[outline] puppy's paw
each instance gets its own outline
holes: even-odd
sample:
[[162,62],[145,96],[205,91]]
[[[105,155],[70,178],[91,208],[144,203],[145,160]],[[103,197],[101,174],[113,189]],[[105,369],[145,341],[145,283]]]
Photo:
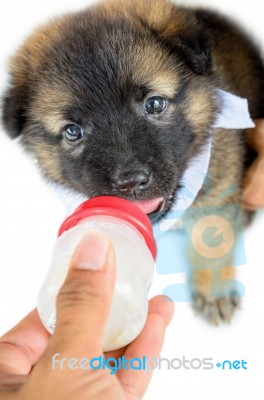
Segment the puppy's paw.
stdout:
[[233,292],[226,296],[216,298],[210,295],[203,294],[198,292],[193,297],[193,308],[197,314],[199,314],[212,324],[217,326],[222,322],[230,322],[236,309],[240,308],[241,303],[240,298],[236,292]]

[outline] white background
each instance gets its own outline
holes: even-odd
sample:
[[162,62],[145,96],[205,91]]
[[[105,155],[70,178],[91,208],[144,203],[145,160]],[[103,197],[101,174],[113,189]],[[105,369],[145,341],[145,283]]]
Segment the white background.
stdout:
[[[263,248],[264,212],[258,214],[253,226],[246,231],[245,237],[247,257],[247,265],[239,267],[239,277],[246,287],[246,295],[243,302],[243,310],[237,313],[231,325],[213,328],[194,316],[189,304],[176,304],[176,314],[168,330],[162,356],[170,358],[185,356],[190,359],[197,357],[213,357],[215,361],[242,359],[248,361],[248,370],[221,371],[216,368],[208,371],[176,370],[157,370],[145,398],[153,400],[163,399],[170,400],[174,399],[189,400],[195,398],[199,400],[245,398],[263,399],[264,393],[263,375],[264,299],[263,281],[264,277],[263,268],[264,255]],[[0,137],[0,266],[0,334],[2,334],[25,315],[28,311],[35,307],[37,294],[48,268],[51,249],[56,236],[56,231],[64,216],[62,206],[52,198],[29,160],[15,144],[5,137],[1,128]],[[24,0],[1,0],[0,7],[0,88],[2,92],[7,80],[5,64],[7,58],[36,24],[55,14],[73,9],[78,9],[89,4],[89,0],[40,0],[36,1]],[[261,0],[254,0],[241,2],[234,0],[208,0],[194,1],[189,0],[181,3],[190,4],[208,4],[217,9],[221,9],[241,22],[251,31],[264,47],[264,15]],[[167,285],[178,282],[181,277],[172,275],[164,277],[157,276],[151,293],[158,293]]]

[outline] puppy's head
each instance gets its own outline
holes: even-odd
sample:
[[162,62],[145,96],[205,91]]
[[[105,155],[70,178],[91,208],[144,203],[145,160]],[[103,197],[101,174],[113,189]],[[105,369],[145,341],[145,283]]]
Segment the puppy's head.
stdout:
[[62,17],[39,29],[25,42],[11,61],[11,82],[3,102],[3,120],[7,130],[12,137],[20,135],[22,144],[38,159],[41,170],[48,179],[73,189],[89,197],[100,195],[114,195],[134,201],[141,201],[148,205],[146,212],[153,214],[159,209],[168,210],[180,184],[182,175],[192,157],[198,153],[208,137],[218,109],[218,100],[215,93],[214,77],[211,68],[210,42],[204,29],[197,23],[193,12],[178,8],[167,0],[123,0],[104,2],[83,12]]

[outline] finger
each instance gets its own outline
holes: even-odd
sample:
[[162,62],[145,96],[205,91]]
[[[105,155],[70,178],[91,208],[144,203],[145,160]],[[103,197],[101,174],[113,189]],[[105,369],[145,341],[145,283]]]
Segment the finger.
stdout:
[[149,302],[149,313],[155,313],[161,316],[164,322],[166,327],[168,326],[173,316],[174,310],[174,304],[170,298],[166,296],[160,295],[153,297]]
[[264,154],[259,156],[256,160],[248,170],[245,177],[244,182],[244,190],[242,200],[245,208],[251,210],[255,210],[264,207]]
[[[172,317],[174,307],[172,302],[167,300],[168,298],[165,299],[161,296],[154,298],[150,307],[153,311],[149,313],[145,327],[141,333],[131,345],[130,344],[125,352],[125,356],[127,360],[134,358],[141,358],[144,356],[148,359],[157,359],[160,353],[164,339],[166,327]],[[142,371],[129,369],[129,370],[121,369],[117,374],[121,384],[128,397],[129,398],[134,399],[142,398],[145,392],[151,377],[151,373],[145,370]]]
[[249,145],[259,153],[264,153],[264,119],[260,119],[255,121],[255,127],[250,129],[246,129],[246,134]]
[[40,320],[36,308],[27,315],[27,316],[8,332],[0,338],[0,351],[1,355],[0,362],[0,374],[28,374],[35,363],[36,363],[43,353],[47,345],[50,335],[43,326]]
[[65,281],[57,296],[57,321],[54,335],[51,341],[51,345],[56,344],[57,350],[65,350],[69,353],[71,351],[75,354],[79,352],[83,353],[84,349],[88,352],[98,353],[101,349],[103,333],[111,302],[113,291],[115,276],[115,262],[114,251],[109,240],[97,230],[85,236],[77,248],[72,258],[70,268]]
[[252,129],[248,129],[246,132],[248,142],[251,147],[257,151],[258,156],[251,166],[246,172],[245,178],[243,184],[244,191],[242,199],[244,208],[250,210],[256,210],[264,207],[264,119],[260,119],[255,121],[256,126]]

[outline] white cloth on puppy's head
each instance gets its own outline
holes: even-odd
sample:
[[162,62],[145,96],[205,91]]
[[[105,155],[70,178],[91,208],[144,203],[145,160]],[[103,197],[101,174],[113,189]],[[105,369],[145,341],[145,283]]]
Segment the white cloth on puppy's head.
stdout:
[[[180,219],[183,214],[191,205],[197,196],[204,182],[209,166],[211,155],[212,141],[212,137],[211,137],[198,155],[191,160],[189,165],[185,171],[181,180],[182,186],[177,192],[177,197],[171,208],[171,210],[161,221],[156,224],[155,236],[159,236],[166,231],[176,229],[174,228],[181,224]],[[222,108],[215,121],[213,128],[233,129],[244,129],[254,127],[255,125],[251,118],[249,113],[247,100],[217,88],[218,94],[222,102]]]
[[[156,232],[157,236],[163,235],[165,231],[173,229],[179,221],[185,210],[191,206],[202,186],[208,170],[211,155],[212,139],[211,137],[203,147],[202,151],[195,157],[191,161],[182,178],[182,182],[183,186],[177,192],[177,197],[174,202],[171,209],[160,222],[154,224],[154,233]],[[220,112],[216,119],[213,128],[238,129],[253,128],[254,124],[249,115],[248,104],[247,100],[219,89],[215,89],[222,102],[222,107]],[[64,204],[68,215],[72,213],[82,202],[88,199],[86,196],[57,184],[51,183],[50,187]]]

